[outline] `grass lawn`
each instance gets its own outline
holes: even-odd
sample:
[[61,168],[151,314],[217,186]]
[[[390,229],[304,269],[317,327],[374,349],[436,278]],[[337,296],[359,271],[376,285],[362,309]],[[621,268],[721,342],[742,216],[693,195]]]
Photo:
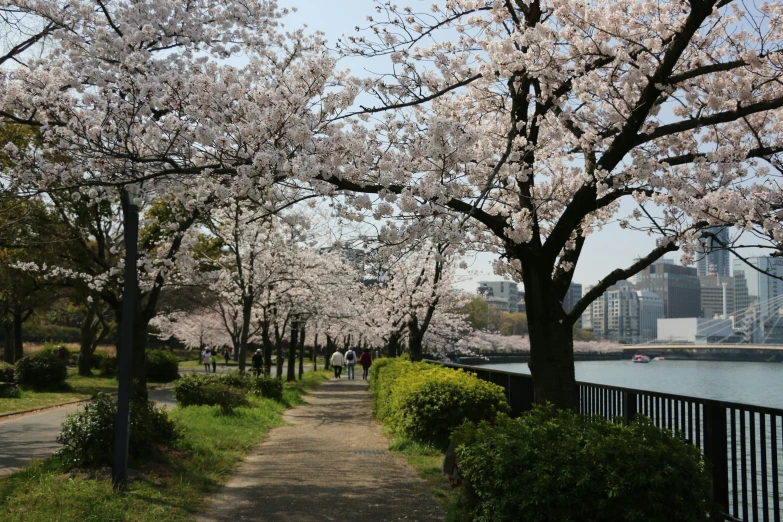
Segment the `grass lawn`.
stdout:
[[403,456],[425,482],[433,495],[443,504],[447,512],[447,521],[455,520],[459,490],[451,487],[447,476],[442,473],[441,468],[445,452],[435,447],[406,439],[395,439],[391,442],[389,450],[397,454]]
[[307,372],[303,380],[285,385],[283,402],[277,402],[267,399],[251,398],[251,406],[237,408],[233,414],[223,414],[218,406],[193,406],[174,409],[171,414],[183,434],[183,438],[166,455],[166,462],[148,464],[142,468],[142,477],[132,481],[124,495],[114,492],[106,473],[98,473],[97,479],[77,470],[66,473],[55,458],[35,463],[5,479],[0,479],[0,519],[7,522],[82,521],[88,522],[121,521],[141,522],[190,520],[216,490],[216,486],[223,484],[248,452],[260,441],[270,428],[282,424],[282,413],[287,407],[304,403],[304,394],[328,378],[326,372]]

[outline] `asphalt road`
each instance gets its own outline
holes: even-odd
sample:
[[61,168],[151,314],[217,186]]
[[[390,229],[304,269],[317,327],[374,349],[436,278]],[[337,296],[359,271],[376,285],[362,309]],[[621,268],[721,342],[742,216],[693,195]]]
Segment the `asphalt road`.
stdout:
[[[55,441],[62,423],[68,414],[73,413],[79,409],[82,405],[75,405],[41,412],[42,413],[10,418],[0,422],[0,477],[10,475],[34,459],[46,458],[61,446]],[[150,399],[157,401],[159,406],[166,405],[169,410],[176,405],[171,388],[149,391]]]

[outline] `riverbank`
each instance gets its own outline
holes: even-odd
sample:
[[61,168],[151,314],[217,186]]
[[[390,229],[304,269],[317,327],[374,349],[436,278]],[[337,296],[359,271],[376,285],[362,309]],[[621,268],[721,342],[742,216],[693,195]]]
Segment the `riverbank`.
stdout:
[[68,470],[56,457],[35,462],[15,474],[0,480],[0,512],[6,522],[43,522],[52,520],[52,514],[57,512],[57,520],[64,521],[94,520],[99,521],[118,520],[140,522],[191,520],[194,513],[205,507],[205,503],[220,485],[226,482],[242,461],[273,426],[283,425],[283,413],[288,407],[304,404],[304,395],[327,379],[328,372],[306,372],[303,380],[285,384],[283,402],[251,397],[250,406],[237,408],[234,414],[223,414],[217,406],[194,406],[174,409],[171,414],[184,436],[173,448],[166,449],[160,461],[147,463],[133,473],[127,494],[120,495],[113,491],[107,468],[96,470]]

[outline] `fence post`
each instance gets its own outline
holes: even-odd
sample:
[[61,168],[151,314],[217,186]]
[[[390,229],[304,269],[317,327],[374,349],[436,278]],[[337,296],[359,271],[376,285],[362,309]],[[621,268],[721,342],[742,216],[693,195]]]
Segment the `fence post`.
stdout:
[[712,498],[721,508],[724,513],[728,513],[728,470],[727,447],[727,421],[726,408],[708,401],[704,406],[703,426],[704,430],[704,457],[711,466],[712,482]]
[[637,413],[637,394],[625,391],[627,392],[623,392],[623,415],[625,423],[628,424],[632,422]]

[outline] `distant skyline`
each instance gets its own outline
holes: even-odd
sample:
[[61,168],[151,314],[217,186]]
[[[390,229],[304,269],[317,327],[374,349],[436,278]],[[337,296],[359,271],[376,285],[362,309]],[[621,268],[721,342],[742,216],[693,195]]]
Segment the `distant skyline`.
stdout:
[[[634,259],[647,255],[655,246],[655,237],[646,234],[621,228],[616,221],[587,238],[579,262],[576,267],[573,281],[585,285],[593,285],[617,268],[625,268],[633,263]],[[299,10],[282,20],[287,30],[293,30],[306,24],[310,30],[323,32],[332,48],[343,34],[347,36],[356,34],[355,27],[367,27],[367,17],[376,14],[373,0],[333,0],[329,2],[310,0],[293,1],[282,0],[278,3],[282,9],[295,7]],[[501,280],[492,272],[492,263],[496,256],[489,254],[478,254],[469,271],[476,273],[457,287],[473,293],[479,280]],[[383,72],[385,63],[358,59],[341,60],[338,67],[351,69],[354,74],[363,75],[367,69],[374,73]],[[617,215],[618,220],[627,217],[635,207],[632,201],[624,201]],[[668,256],[680,264],[680,255],[676,252]]]

